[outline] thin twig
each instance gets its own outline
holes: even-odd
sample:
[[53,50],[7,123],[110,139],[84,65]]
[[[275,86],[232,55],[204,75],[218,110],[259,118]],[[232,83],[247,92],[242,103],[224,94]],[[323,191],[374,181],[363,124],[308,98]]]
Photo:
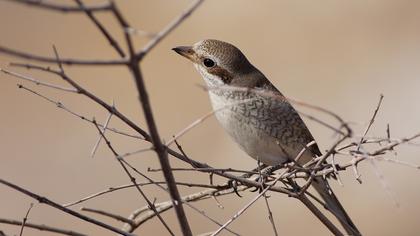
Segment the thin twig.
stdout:
[[43,196],[41,196],[28,190],[21,187],[3,179],[0,179],[0,183],[9,187],[39,201],[39,203],[48,205],[61,211],[80,219],[85,221],[96,225],[119,234],[127,236],[134,236],[134,235],[121,230],[105,223],[101,222],[72,210],[64,207],[57,203]]
[[119,215],[113,213],[107,212],[103,210],[96,209],[84,207],[83,206],[80,210],[88,212],[90,212],[105,216],[109,217],[118,221],[119,221],[130,224],[134,224],[135,223],[131,220]]
[[[65,207],[69,207],[82,203],[91,199],[93,199],[102,195],[116,191],[129,188],[135,187],[135,185],[133,184],[124,184],[126,185],[122,185],[114,187],[110,187],[107,189],[98,192],[93,194],[91,194],[76,201],[64,204],[62,205]],[[177,182],[177,185],[181,186],[194,187],[204,188],[217,189],[224,189],[219,186],[204,184],[193,183],[181,182]],[[142,183],[138,183],[136,184],[140,186],[153,185],[157,185],[166,184],[166,182],[162,181],[156,181],[152,182]]]
[[408,138],[404,138],[393,142],[375,151],[367,153],[371,156],[381,155],[382,154],[387,151],[392,150],[393,150],[393,148],[401,144],[406,143],[410,141],[419,137],[420,137],[420,133],[418,133]]
[[[118,66],[127,64],[127,60],[126,59],[104,60],[99,60],[91,59],[93,60],[71,59],[62,59],[59,61],[63,64],[70,65],[91,66],[95,65],[100,66],[112,66],[110,65]],[[0,53],[16,57],[35,61],[39,62],[52,63],[54,64],[58,62],[55,58],[36,55],[31,53],[27,53],[25,52],[12,49],[2,46],[0,46]]]
[[148,38],[152,38],[156,37],[156,33],[149,32],[144,30],[133,28],[129,27],[131,28],[126,28],[126,30],[129,34],[133,34],[141,36],[144,36]]
[[28,209],[24,218],[23,218],[21,227],[20,234],[18,235],[22,236],[23,235],[23,231],[25,226],[28,219],[29,214],[34,205],[35,204],[31,203],[29,208]]
[[205,0],[196,0],[176,18],[170,23],[162,30],[151,40],[148,43],[139,53],[137,53],[136,57],[140,60],[152,49],[163,39],[171,32],[176,28],[195,11],[204,1]]
[[122,158],[126,158],[126,157],[141,153],[149,151],[153,151],[155,149],[152,147],[147,147],[149,148],[145,148],[139,149],[135,151],[125,153],[120,156]]
[[40,85],[60,90],[67,92],[77,93],[77,90],[76,90],[72,88],[64,87],[49,83],[38,80],[29,76],[24,75],[14,72],[0,68],[0,72],[2,72],[4,73],[15,77],[21,79],[35,83],[36,85]]
[[107,4],[98,4],[94,6],[83,6],[83,8],[79,7],[68,6],[64,5],[60,5],[47,2],[40,0],[6,0],[8,1],[16,3],[24,4],[35,7],[42,8],[48,10],[52,10],[59,11],[64,13],[77,12],[82,12],[87,10],[91,12],[98,12],[109,11],[110,9],[110,4],[106,3]]
[[136,180],[131,174],[128,170],[123,161],[119,157],[119,155],[115,150],[108,139],[106,137],[94,120],[95,127],[96,127],[98,131],[105,141],[105,142],[110,150],[114,155],[116,159],[119,163],[129,178],[130,180],[147,203],[150,208],[156,213],[158,218],[162,224],[167,230],[171,235],[175,235],[167,224],[156,210],[156,209],[154,205],[148,198],[138,185]]
[[384,96],[381,93],[379,101],[374,112],[372,117],[369,122],[369,123],[366,128],[361,138],[357,147],[357,151],[359,151],[362,143],[363,143],[365,137],[373,123],[374,123],[375,119],[376,116],[378,112],[382,102]]
[[[90,9],[86,7],[82,1],[83,0],[74,0],[79,6],[82,10],[83,9],[86,14],[89,18],[95,25],[100,31],[103,35],[108,41],[112,48],[114,48],[120,56],[120,57],[124,58],[125,57],[125,53],[124,52],[121,48],[119,44],[112,36],[108,31],[103,24],[101,24],[99,20],[98,20]],[[112,10],[112,7],[115,5],[112,3],[108,5],[108,10]]]
[[[37,224],[26,222],[25,225],[25,227],[35,229],[37,229],[41,231],[51,232],[65,235],[74,236],[87,236],[87,234],[79,233],[72,230],[69,230],[53,227],[42,224]],[[23,222],[21,221],[9,219],[0,218],[0,223],[13,225],[20,226],[21,226]],[[1,236],[1,232],[0,234]]]
[[[270,207],[267,194],[266,193],[262,195],[265,201],[264,200],[267,209],[268,217],[268,218],[270,222],[275,236],[278,236],[278,233],[276,225],[274,219],[273,214]],[[260,170],[260,178],[264,178],[263,177]]]
[[[96,143],[95,144],[91,152],[91,157],[93,158],[97,150],[102,139],[102,135],[99,135],[99,136]],[[109,113],[109,114],[105,122],[103,127],[101,128],[102,134],[105,134],[106,131],[111,118],[113,114],[114,113]],[[115,104],[113,100],[113,107],[115,107]]]
[[[18,88],[22,89],[43,99],[51,103],[56,105],[58,108],[63,110],[72,115],[81,119],[85,121],[93,124],[93,120],[86,117],[87,116],[81,115],[71,110],[67,107],[61,102],[60,101],[56,101],[42,94],[31,89],[20,84],[18,84]],[[106,129],[117,134],[118,134],[132,138],[144,140],[144,138],[137,135],[127,133],[112,127],[107,127]],[[97,123],[102,129],[104,126],[103,124]]]

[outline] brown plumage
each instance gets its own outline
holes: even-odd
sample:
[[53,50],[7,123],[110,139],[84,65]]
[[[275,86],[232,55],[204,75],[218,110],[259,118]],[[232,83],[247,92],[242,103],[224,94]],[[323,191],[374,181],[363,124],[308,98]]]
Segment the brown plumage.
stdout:
[[[314,139],[310,132],[297,112],[271,82],[256,68],[252,65],[241,51],[232,44],[217,40],[208,39],[198,42],[191,47],[187,46],[173,48],[176,52],[191,60],[204,79],[209,89],[210,99],[218,120],[222,126],[233,139],[247,154],[265,164],[274,166],[294,159],[301,150],[306,150],[297,163],[303,164],[315,157],[322,154],[316,144],[306,148]],[[327,181],[322,178],[316,178],[313,185],[325,201],[328,207],[341,223],[346,231],[352,235],[361,235],[329,187]]]

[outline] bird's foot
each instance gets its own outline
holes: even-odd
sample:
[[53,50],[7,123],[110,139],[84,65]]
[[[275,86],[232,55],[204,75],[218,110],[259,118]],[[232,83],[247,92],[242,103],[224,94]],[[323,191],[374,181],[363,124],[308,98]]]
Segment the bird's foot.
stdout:
[[238,190],[238,185],[241,183],[236,180],[230,179],[227,184],[228,184],[229,187],[233,189],[234,192],[237,196],[242,197],[239,193]]
[[266,183],[272,180],[272,179],[270,176],[273,172],[283,167],[283,165],[279,165],[275,166],[272,166],[265,169],[261,171],[260,175],[254,180],[259,183],[259,187],[255,187],[255,189],[249,191],[255,192],[258,190],[260,194],[265,187],[266,187]]
[[256,192],[257,190],[260,194],[262,192],[265,187],[267,181],[269,177],[268,175],[262,174],[260,176],[255,179],[255,180],[258,184],[258,188],[257,186],[253,187],[256,189],[249,190],[252,192]]

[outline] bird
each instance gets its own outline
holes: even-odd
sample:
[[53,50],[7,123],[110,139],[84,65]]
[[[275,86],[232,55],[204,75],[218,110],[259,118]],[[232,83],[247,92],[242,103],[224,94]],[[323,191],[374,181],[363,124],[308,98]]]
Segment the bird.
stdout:
[[[191,61],[205,82],[211,103],[217,119],[223,128],[239,146],[246,153],[251,157],[269,166],[275,166],[294,161],[301,165],[305,164],[314,158],[322,154],[312,135],[299,114],[291,104],[260,70],[255,67],[237,47],[229,43],[214,39],[204,39],[190,46],[178,46],[172,50]],[[349,235],[361,235],[361,234],[336,197],[325,178],[316,176],[311,184],[322,198],[330,211],[338,220]],[[303,151],[299,156],[298,160],[294,159]]]

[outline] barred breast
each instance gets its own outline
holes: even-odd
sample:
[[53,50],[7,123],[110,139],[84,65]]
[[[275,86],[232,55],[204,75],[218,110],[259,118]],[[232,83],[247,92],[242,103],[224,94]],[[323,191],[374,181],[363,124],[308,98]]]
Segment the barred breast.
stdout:
[[[213,109],[217,111],[215,115],[222,126],[233,139],[247,154],[263,163],[271,166],[280,164],[295,158],[300,151],[310,142],[314,140],[306,126],[294,108],[286,100],[273,97],[259,95],[251,92],[235,91],[210,91],[209,94]],[[320,151],[317,147],[307,151],[303,157],[304,162],[309,160]]]

